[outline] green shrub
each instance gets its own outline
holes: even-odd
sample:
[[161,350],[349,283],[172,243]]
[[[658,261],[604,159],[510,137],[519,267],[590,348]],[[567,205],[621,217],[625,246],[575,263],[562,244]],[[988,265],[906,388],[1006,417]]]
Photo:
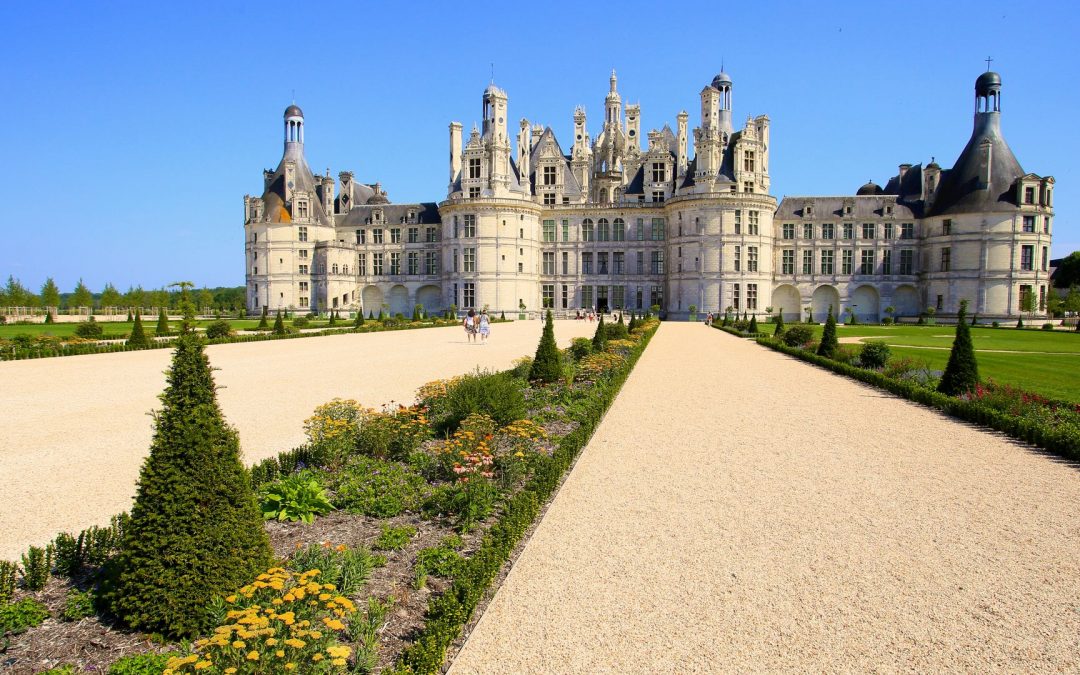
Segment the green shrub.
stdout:
[[94,615],[94,596],[90,593],[73,588],[68,591],[65,600],[65,605],[60,615],[61,619],[67,621],[77,621],[83,618],[89,617]]
[[457,527],[463,532],[469,531],[492,514],[498,495],[498,489],[491,481],[474,473],[467,482],[459,481],[453,484],[453,488],[448,495],[448,500],[445,504],[448,514],[455,516]]
[[629,330],[623,320],[622,314],[620,314],[618,322],[606,324],[606,340],[627,339],[629,332]]
[[607,332],[605,327],[603,314],[601,314],[599,318],[598,324],[592,340],[593,350],[595,352],[600,352],[605,349],[607,342]]
[[1044,323],[1041,327],[1041,330],[1048,331],[1053,331],[1055,326],[1051,323],[1047,322],[1048,323]]
[[18,568],[16,564],[8,561],[0,560],[0,606],[2,606],[10,601],[14,594]]
[[104,527],[93,526],[79,533],[78,538],[66,533],[59,534],[54,541],[55,555],[54,563],[56,571],[70,577],[74,576],[85,566],[102,566],[119,551],[122,544],[124,530],[131,520],[127,513],[111,517],[110,526]]
[[836,319],[834,315],[832,306],[830,304],[828,317],[825,326],[822,337],[817,350],[817,355],[827,358],[834,358],[839,346],[836,330]]
[[775,337],[779,337],[783,334],[785,327],[783,318],[782,311],[777,314],[773,336]]
[[406,511],[418,511],[429,491],[429,486],[422,476],[401,464],[363,456],[356,456],[340,472],[328,477],[329,485],[334,494],[332,500],[334,506],[352,513],[359,513],[375,517],[394,517]]
[[880,369],[884,368],[888,361],[891,354],[891,350],[887,344],[883,342],[873,341],[865,344],[862,349],[859,355],[859,362],[862,367],[873,369]]
[[570,352],[571,356],[576,360],[579,360],[592,353],[592,340],[588,338],[574,338],[571,343]]
[[0,637],[9,633],[15,635],[20,634],[33,627],[39,626],[50,616],[49,610],[41,603],[29,597],[19,602],[11,604],[0,605]]
[[[993,328],[998,328],[1000,327],[1000,323],[997,321],[993,321],[991,325],[992,325]],[[1078,326],[1080,326],[1080,322],[1078,322]]]
[[[429,412],[433,428],[439,436],[454,432],[463,420],[471,414],[486,414],[493,418],[500,427],[526,416],[526,406],[524,391],[524,382],[514,378],[508,373],[477,372],[462,377],[448,387],[445,398],[439,402],[437,408]],[[533,374],[538,369],[533,361]]]
[[317,478],[308,471],[304,471],[298,474],[291,475],[262,488],[260,492],[260,506],[264,518],[282,521],[313,523],[316,515],[324,515],[334,509]]
[[102,339],[104,332],[103,327],[97,323],[93,316],[90,316],[87,321],[79,323],[76,327],[74,332],[76,336],[86,339]]
[[310,322],[308,318],[301,316],[302,317],[297,317],[292,320],[292,326],[296,328],[305,328],[309,326]]
[[280,309],[276,315],[276,316],[272,332],[273,335],[283,335],[287,334],[282,315]]
[[287,568],[300,573],[318,569],[321,582],[335,585],[339,593],[346,596],[351,596],[361,589],[367,581],[373,569],[385,563],[385,559],[372,555],[365,547],[350,548],[343,545],[333,546],[328,542],[321,544],[312,544],[305,548],[297,550],[287,562]]
[[800,348],[811,342],[814,337],[813,329],[804,324],[795,324],[785,330],[782,335],[781,338],[785,344],[791,347]]
[[228,338],[234,334],[231,325],[227,320],[220,319],[211,323],[206,329],[206,337],[209,339],[217,339]]
[[417,566],[422,567],[427,573],[446,578],[453,577],[464,559],[461,555],[450,547],[439,545],[441,546],[422,549],[417,556]]
[[30,546],[27,553],[22,555],[21,562],[21,568],[24,586],[31,591],[38,591],[44,588],[49,578],[54,556],[54,546],[51,544],[44,548]]
[[163,306],[159,311],[159,315],[155,330],[156,336],[165,336],[169,334],[169,326],[168,317],[165,309]]
[[758,333],[758,326],[756,318],[756,315],[752,316],[748,325],[747,330],[750,334],[755,335]]
[[[546,314],[544,329],[536,351],[529,376],[530,380],[546,383],[552,383],[559,380],[562,370],[561,356],[554,337],[553,320],[552,314],[549,309]],[[524,400],[522,396],[522,408],[524,405]]]
[[374,546],[375,550],[403,550],[417,531],[415,527],[407,525],[401,526],[393,526],[384,524]]
[[844,364],[853,365],[857,363],[860,349],[853,345],[838,345],[831,358],[836,361]]
[[46,671],[42,671],[39,675],[77,675],[78,671],[74,665],[68,664],[57,666]]
[[103,599],[115,615],[137,630],[189,637],[211,629],[206,607],[213,597],[238,589],[270,565],[271,553],[263,521],[241,459],[237,433],[225,423],[217,402],[214,381],[201,339],[188,332],[179,338],[158,413],[150,453],[141,470],[137,494],[120,554],[110,563],[102,586]]
[[365,321],[364,316],[361,309],[361,311],[357,311],[356,316],[354,320],[354,328],[359,328],[364,325]]
[[166,667],[169,660],[177,655],[174,651],[161,654],[153,653],[138,654],[124,657],[116,661],[109,667],[108,675],[160,675]]
[[134,321],[132,330],[126,342],[126,345],[133,348],[145,348],[149,346],[150,342],[145,333],[141,319],[141,315],[137,312],[134,317]]
[[895,322],[894,321],[892,317],[884,317],[882,320],[882,325],[891,325]]
[[954,341],[946,367],[937,390],[943,394],[955,396],[973,389],[979,382],[978,368],[970,333],[970,327],[965,320],[967,301],[961,300]]

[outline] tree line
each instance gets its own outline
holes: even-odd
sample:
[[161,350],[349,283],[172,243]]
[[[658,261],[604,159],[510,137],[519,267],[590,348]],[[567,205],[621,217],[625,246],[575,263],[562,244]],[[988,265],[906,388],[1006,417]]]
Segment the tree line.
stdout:
[[[21,284],[13,275],[9,275],[6,284],[0,288],[0,307],[57,308],[61,309],[118,307],[122,308],[161,307],[179,310],[181,301],[179,290],[165,288],[146,290],[140,285],[128,288],[127,292],[122,292],[108,282],[100,292],[92,292],[81,279],[72,292],[62,292],[51,277],[47,278],[37,293]],[[245,306],[245,286],[192,289],[191,295],[198,307],[227,311],[237,311]]]

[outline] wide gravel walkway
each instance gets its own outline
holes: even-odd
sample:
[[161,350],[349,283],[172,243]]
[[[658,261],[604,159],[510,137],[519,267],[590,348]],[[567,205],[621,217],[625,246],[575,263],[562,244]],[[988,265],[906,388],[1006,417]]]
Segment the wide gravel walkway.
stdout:
[[583,673],[945,671],[1077,672],[1080,667],[1080,471],[1077,467],[700,324],[664,323],[452,667],[451,673]]
[[[60,531],[76,532],[91,525],[106,524],[112,515],[129,509],[141,465],[149,449],[152,433],[151,410],[157,408],[173,350],[159,350],[0,362],[0,552],[0,559],[16,560],[29,544],[44,544]],[[303,422],[317,406],[335,397],[352,398],[374,408],[390,401],[413,403],[416,388],[430,380],[454,376],[479,368],[504,369],[516,358],[534,353],[543,327],[539,320],[493,325],[489,344],[467,344],[463,329],[454,327],[331,336],[211,346],[208,351],[225,417],[238,428],[245,460],[251,463],[303,443]],[[583,321],[556,321],[556,338],[563,347],[574,337],[593,335],[596,324]]]

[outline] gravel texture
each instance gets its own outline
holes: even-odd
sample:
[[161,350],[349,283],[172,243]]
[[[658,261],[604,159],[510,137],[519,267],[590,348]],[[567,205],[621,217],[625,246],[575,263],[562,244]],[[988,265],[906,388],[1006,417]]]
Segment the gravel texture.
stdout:
[[[141,465],[149,449],[152,432],[150,411],[158,407],[172,350],[146,351],[0,362],[0,477],[0,500],[0,559],[16,560],[29,544],[44,544],[61,531],[76,532],[93,524],[106,525],[111,516],[129,508]],[[503,369],[519,357],[533,354],[542,329],[540,320],[493,325],[489,344],[468,344],[462,328],[449,327],[210,346],[208,350],[226,419],[238,428],[246,462],[252,463],[303,442],[303,422],[317,406],[335,397],[353,398],[374,408],[390,401],[412,403],[416,388],[428,381],[469,372],[476,368]],[[592,336],[596,323],[569,320],[554,323],[560,347],[568,345],[571,337]]]
[[1080,470],[1077,466],[702,325],[664,323],[454,663],[450,673],[601,673],[947,671],[1078,672],[1080,660]]

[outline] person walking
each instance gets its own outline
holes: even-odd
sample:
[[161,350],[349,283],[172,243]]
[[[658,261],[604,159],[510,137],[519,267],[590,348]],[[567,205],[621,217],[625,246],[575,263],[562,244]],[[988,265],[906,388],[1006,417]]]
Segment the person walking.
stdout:
[[486,309],[481,312],[478,318],[479,324],[479,332],[482,343],[486,345],[490,332],[490,321]]
[[475,312],[473,309],[469,309],[464,319],[463,323],[466,333],[468,342],[471,343],[476,341],[476,323],[474,322]]

